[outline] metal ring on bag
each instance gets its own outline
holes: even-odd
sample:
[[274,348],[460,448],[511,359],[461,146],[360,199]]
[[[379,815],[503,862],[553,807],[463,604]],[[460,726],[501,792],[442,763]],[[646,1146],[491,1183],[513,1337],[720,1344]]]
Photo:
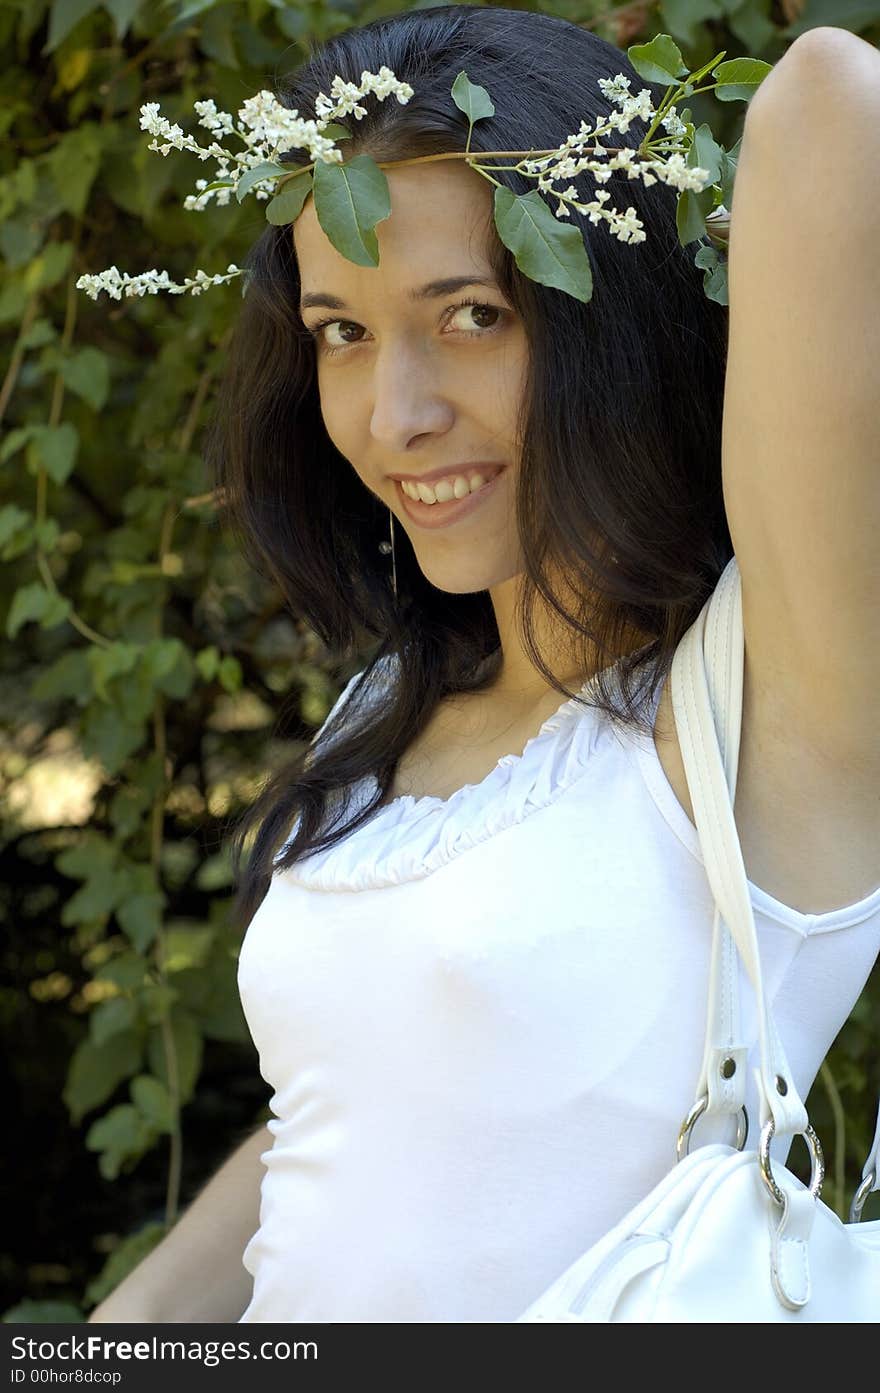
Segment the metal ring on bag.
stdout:
[[[781,1207],[785,1207],[785,1196],[773,1177],[770,1163],[769,1146],[775,1131],[775,1124],[771,1116],[762,1129],[758,1149],[758,1160],[762,1178],[772,1197]],[[817,1135],[809,1123],[804,1131],[796,1134],[804,1136],[811,1154],[811,1173],[809,1189],[814,1198],[818,1199],[825,1176],[825,1169],[823,1151]]]
[[857,1189],[849,1210],[849,1223],[860,1223],[862,1211],[869,1196],[872,1192],[876,1183],[877,1175],[876,1170],[871,1170],[864,1178]]
[[[696,1122],[708,1106],[708,1093],[695,1102],[681,1126],[676,1145],[676,1162],[681,1161],[683,1157],[689,1154],[690,1134]],[[737,1132],[736,1149],[742,1151],[748,1136],[749,1124],[747,1110],[743,1105],[737,1117]]]

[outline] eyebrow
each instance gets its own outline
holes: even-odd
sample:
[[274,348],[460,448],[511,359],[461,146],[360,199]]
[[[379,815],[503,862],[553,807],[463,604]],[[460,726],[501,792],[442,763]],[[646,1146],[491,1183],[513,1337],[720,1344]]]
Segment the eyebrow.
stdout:
[[[450,277],[432,281],[409,291],[408,297],[413,303],[454,293],[468,286],[485,286],[497,288],[497,283],[492,277],[466,276]],[[325,292],[311,292],[302,296],[300,302],[300,313],[309,308],[320,306],[328,308],[344,310],[348,307],[342,299]]]

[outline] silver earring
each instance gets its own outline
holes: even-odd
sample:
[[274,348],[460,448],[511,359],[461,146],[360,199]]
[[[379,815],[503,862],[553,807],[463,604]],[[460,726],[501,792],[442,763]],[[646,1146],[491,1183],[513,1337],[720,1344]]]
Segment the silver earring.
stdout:
[[389,512],[390,542],[386,541],[382,541],[379,545],[379,549],[381,553],[386,555],[390,552],[392,556],[392,581],[394,597],[397,598],[396,556],[394,546],[394,516],[393,512],[389,507]]

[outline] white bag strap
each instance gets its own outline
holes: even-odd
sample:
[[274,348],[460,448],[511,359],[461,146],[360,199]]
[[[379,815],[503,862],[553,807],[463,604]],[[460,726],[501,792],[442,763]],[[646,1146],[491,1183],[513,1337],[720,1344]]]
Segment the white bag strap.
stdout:
[[[741,1033],[737,947],[715,902],[705,1045],[697,1089],[697,1100],[679,1133],[678,1160],[685,1154],[691,1130],[698,1117],[738,1114],[737,1146],[743,1148],[749,1131],[746,1110],[748,1044]],[[740,744],[744,662],[740,654],[737,625],[743,625],[738,592],[739,572],[733,557],[705,608],[705,668],[713,713],[723,716],[717,736],[732,805],[735,800]],[[694,642],[689,630],[681,642]]]
[[[798,1094],[765,999],[756,931],[741,850],[733,816],[731,787],[724,769],[708,683],[706,668],[711,668],[716,686],[723,680],[722,674],[736,661],[738,678],[733,684],[726,678],[730,697],[737,697],[741,715],[744,654],[739,570],[732,556],[715,592],[723,606],[739,598],[739,624],[714,623],[710,631],[712,644],[707,643],[707,615],[714,597],[710,597],[678,646],[671,669],[671,694],[675,721],[706,872],[720,913],[736,944],[756,994],[761,1062],[756,1074],[760,1094],[762,1127],[771,1116],[777,1135],[794,1135],[807,1130],[807,1112]],[[730,742],[728,720],[721,721],[721,738],[738,759],[738,738]],[[720,1011],[713,1005],[713,1016],[731,1010],[730,982],[726,984],[727,1006]]]
[[[695,622],[683,637],[674,658],[671,673],[671,693],[675,720],[706,871],[716,900],[705,1046],[695,1105],[690,1116],[735,1112],[744,1106],[747,1047],[742,1040],[739,1015],[737,949],[754,988],[758,1010],[760,1067],[754,1071],[761,1103],[761,1126],[772,1118],[776,1135],[797,1134],[808,1127],[807,1111],[797,1092],[764,992],[753,911],[733,813],[741,729],[744,658],[741,581],[736,560],[733,556]],[[880,1105],[875,1134],[854,1205],[859,1211],[871,1191],[880,1189]]]

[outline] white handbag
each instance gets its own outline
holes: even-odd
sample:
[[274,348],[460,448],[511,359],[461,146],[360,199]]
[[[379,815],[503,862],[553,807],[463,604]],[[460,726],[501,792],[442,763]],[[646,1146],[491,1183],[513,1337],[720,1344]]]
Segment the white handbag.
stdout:
[[[764,992],[754,918],[733,811],[741,729],[744,651],[740,576],[735,557],[727,565],[714,592],[678,646],[670,673],[673,710],[707,875],[716,899],[705,1048],[695,1102],[680,1128],[672,1170],[620,1222],[571,1265],[518,1318],[518,1322],[872,1322],[880,1320],[880,1221],[859,1222],[868,1195],[880,1187],[880,1106],[873,1143],[845,1224],[819,1197],[824,1173],[821,1147],[797,1091]],[[749,1127],[745,1106],[748,1051],[740,1031],[737,950],[754,988],[758,1014],[760,1066],[753,1070],[760,1100],[761,1135],[756,1150],[743,1150]],[[770,1141],[775,1137],[803,1135],[811,1152],[811,1179],[807,1187],[785,1167],[771,1164]],[[736,1116],[737,1146],[713,1142],[689,1152],[690,1135],[698,1117]]]

